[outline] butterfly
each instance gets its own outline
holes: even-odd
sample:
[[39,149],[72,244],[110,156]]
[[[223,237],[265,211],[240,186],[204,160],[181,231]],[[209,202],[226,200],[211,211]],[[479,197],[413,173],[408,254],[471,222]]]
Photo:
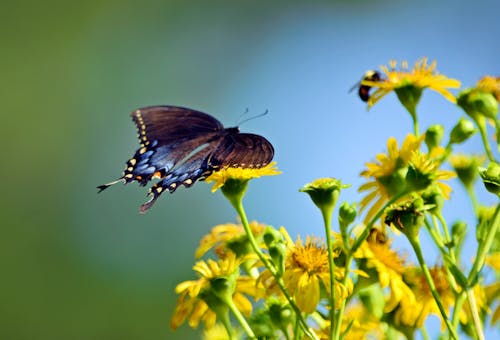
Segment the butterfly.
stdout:
[[145,213],[155,202],[162,193],[167,190],[172,193],[180,186],[189,187],[199,180],[203,180],[215,171],[227,167],[256,168],[263,167],[270,163],[274,155],[274,149],[271,143],[260,135],[245,133],[240,133],[238,127],[225,128],[218,120],[208,114],[187,108],[174,106],[152,106],[137,109],[131,113],[132,120],[137,127],[139,140],[141,145],[132,158],[126,162],[126,168],[120,178],[109,183],[98,186],[99,192],[118,182],[128,183],[136,181],[142,186],[146,186],[152,180],[159,179],[148,191],[148,195],[152,195],[150,200],[140,206],[140,212]]
[[370,70],[365,73],[361,81],[357,83],[351,88],[349,92],[353,91],[356,88],[358,88],[358,94],[361,100],[365,102],[369,101],[370,95],[370,91],[372,87],[367,85],[362,85],[361,82],[364,81],[380,82],[382,79],[380,72],[372,70]]

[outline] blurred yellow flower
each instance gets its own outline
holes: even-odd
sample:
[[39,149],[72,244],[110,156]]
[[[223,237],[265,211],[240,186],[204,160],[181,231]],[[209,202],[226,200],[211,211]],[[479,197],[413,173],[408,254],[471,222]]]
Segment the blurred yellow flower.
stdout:
[[222,301],[217,301],[217,296],[211,293],[212,288],[211,283],[218,279],[235,280],[235,287],[233,295],[233,301],[238,310],[246,315],[250,315],[252,308],[252,304],[244,294],[251,295],[257,297],[262,296],[253,279],[245,276],[239,276],[239,267],[240,261],[233,256],[225,258],[216,262],[212,260],[197,262],[193,268],[200,277],[198,280],[186,281],[178,284],[175,290],[177,294],[180,294],[174,314],[171,321],[171,328],[176,330],[189,316],[188,325],[195,329],[202,320],[206,328],[214,327],[217,317],[210,304],[217,303],[222,303]]
[[264,176],[270,176],[277,175],[281,173],[276,167],[277,162],[272,162],[267,165],[263,167],[259,168],[245,168],[237,167],[239,168],[227,167],[223,168],[213,173],[204,180],[208,183],[215,182],[211,190],[213,192],[220,188],[225,184],[228,179],[234,179],[242,181],[247,181],[254,178],[258,178]]
[[205,340],[230,340],[230,338],[227,332],[225,327],[221,324],[220,323],[216,323],[213,327],[205,329],[204,330],[202,334],[202,339]]
[[405,270],[405,260],[395,251],[391,249],[391,241],[388,240],[384,232],[376,228],[372,228],[366,242],[364,242],[355,255],[358,261],[363,260],[360,269],[370,273],[370,269],[375,270],[379,283],[382,288],[390,287],[390,296],[385,305],[385,312],[391,312],[403,299],[410,304],[415,304],[415,298],[413,293],[403,280],[403,274]]
[[401,68],[397,71],[397,62],[393,60],[389,62],[389,67],[381,65],[381,69],[385,75],[378,81],[362,81],[362,85],[369,86],[378,89],[373,92],[368,100],[368,107],[372,106],[387,94],[391,92],[410,85],[416,88],[421,89],[429,88],[437,92],[453,103],[456,103],[456,98],[447,88],[459,88],[461,84],[458,80],[448,78],[444,75],[440,74],[436,71],[437,62],[433,61],[429,66],[427,58],[422,58],[416,62],[414,68],[411,70],[408,69],[408,64],[405,60],[401,64]]
[[[372,314],[368,312],[364,306],[360,304],[347,306],[342,322],[341,329],[341,335],[345,332],[350,324],[350,328],[343,339],[347,340],[370,339],[383,339],[386,332],[385,328],[380,320]],[[322,327],[318,330],[316,332],[321,340],[330,340],[330,322],[326,321]]]
[[484,92],[491,93],[496,99],[496,100],[500,102],[500,77],[486,76],[485,76],[479,80],[476,85],[476,87],[480,90]]
[[[248,241],[248,238],[242,225],[238,224],[229,223],[227,224],[221,224],[213,227],[209,234],[205,235],[200,241],[200,244],[195,253],[195,257],[199,258],[208,252],[212,247],[219,258],[225,258],[228,252],[236,253],[237,256],[244,255],[249,252],[251,252],[251,247]],[[267,226],[252,220],[249,224],[253,234],[257,238],[261,236]]]
[[[439,317],[441,321],[442,329],[445,329],[445,324],[425,277],[420,268],[409,268],[405,274],[405,278],[408,282],[416,298],[416,305],[405,307],[413,309],[412,315],[414,316],[414,321],[404,324],[412,326],[421,327],[429,315],[433,314]],[[446,269],[442,266],[437,266],[430,269],[431,276],[444,308],[449,311],[450,307],[453,307],[455,302],[455,293],[448,283]]]

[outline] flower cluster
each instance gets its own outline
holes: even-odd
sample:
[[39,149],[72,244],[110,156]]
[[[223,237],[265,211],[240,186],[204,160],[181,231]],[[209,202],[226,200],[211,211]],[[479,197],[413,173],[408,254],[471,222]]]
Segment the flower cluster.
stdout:
[[[473,86],[455,95],[449,90],[461,87],[460,82],[436,72],[436,63],[423,58],[411,70],[404,61],[400,68],[393,60],[379,71],[370,71],[360,83],[360,96],[371,108],[389,93],[395,92],[404,109],[412,115],[413,124],[403,141],[390,136],[386,143],[387,150],[368,162],[359,175],[366,181],[357,190],[363,195],[358,203],[343,202],[338,209],[337,202],[343,190],[350,187],[331,177],[317,179],[301,188],[318,208],[323,219],[324,236],[307,235],[292,238],[284,227],[278,228],[248,219],[242,202],[251,179],[280,174],[274,162],[262,168],[223,168],[209,176],[206,181],[215,183],[212,190],[220,189],[238,214],[239,222],[216,225],[201,240],[195,255],[199,260],[193,268],[199,279],[182,282],[175,288],[179,298],[171,323],[173,329],[185,322],[194,329],[203,324],[203,338],[209,339],[261,338],[308,339],[414,338],[418,331],[427,339],[426,320],[432,315],[441,319],[441,330],[447,338],[458,339],[460,335],[484,340],[484,327],[500,325],[500,204],[484,207],[475,194],[479,177],[485,185],[480,189],[496,198],[500,195],[500,166],[495,156],[499,149],[500,125],[496,118],[500,96],[500,77],[484,76]],[[457,117],[457,123],[451,127],[432,125],[423,133],[419,133],[417,107],[425,89],[431,89],[465,112],[468,117]],[[476,217],[474,225],[470,226],[454,217],[451,224],[441,211],[452,199],[450,183],[456,176],[464,188]],[[471,138],[479,130],[486,154],[469,155],[455,152],[455,147]],[[462,246],[471,228],[478,244],[472,264],[462,253]],[[437,261],[430,264],[423,253],[420,236],[423,232],[440,255]],[[394,239],[406,236],[412,253],[393,248]],[[487,136],[488,120],[496,130],[496,139]],[[333,220],[337,208],[338,220]],[[481,167],[488,160],[487,167]]]

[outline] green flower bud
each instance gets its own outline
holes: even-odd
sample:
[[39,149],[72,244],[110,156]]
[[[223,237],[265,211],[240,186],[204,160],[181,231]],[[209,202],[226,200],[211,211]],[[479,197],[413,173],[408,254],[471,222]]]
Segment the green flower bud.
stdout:
[[467,233],[467,228],[468,230],[467,224],[463,221],[457,221],[452,225],[451,232],[451,239],[452,244],[449,246],[451,246],[455,249],[455,253],[457,256],[460,254],[462,245],[464,240]]
[[364,306],[366,307],[369,312],[378,318],[382,317],[384,313],[385,301],[385,297],[382,288],[378,285],[372,285],[359,291],[359,297]]
[[497,195],[500,195],[500,165],[494,162],[490,162],[487,169],[481,168],[480,169],[479,173],[487,190]]
[[287,325],[289,325],[293,320],[293,313],[289,305],[280,301],[276,299],[269,299],[268,303],[268,311],[272,321],[274,325],[281,329],[285,329]]
[[415,196],[404,202],[392,205],[385,210],[386,215],[384,221],[388,225],[393,225],[409,238],[413,239],[417,238],[420,227],[423,225],[425,216],[422,212],[432,207],[425,206],[422,197]]
[[346,226],[350,225],[355,219],[357,215],[356,203],[350,204],[347,202],[343,202],[340,207],[339,212],[339,222],[342,227],[342,225]]
[[444,205],[444,198],[442,193],[440,189],[437,185],[433,185],[423,192],[421,194],[422,199],[424,200],[424,204],[433,208],[429,208],[428,211],[433,214],[439,214],[442,209]]
[[449,161],[452,166],[457,174],[458,177],[462,183],[466,188],[471,188],[475,181],[477,177],[478,173],[478,167],[482,164],[484,159],[482,156],[466,155],[452,155],[449,159]]
[[474,89],[466,89],[459,94],[457,100],[457,104],[470,116],[477,121],[478,116],[483,116],[489,118],[496,119],[498,111],[498,103],[496,99],[492,93],[484,92],[480,90]]
[[431,150],[436,147],[440,145],[444,135],[444,128],[442,125],[436,124],[428,128],[425,134],[425,142],[429,150]]
[[279,277],[283,274],[285,270],[286,250],[286,246],[283,241],[278,243],[275,243],[269,246],[268,251],[269,249],[269,254],[277,270],[277,273]]
[[477,132],[477,130],[474,125],[471,121],[464,118],[460,118],[458,122],[453,128],[450,134],[450,141],[449,139],[450,144],[459,144],[465,141]]
[[279,231],[270,226],[268,226],[264,232],[263,237],[263,239],[265,243],[268,248],[274,243],[282,241],[282,236]]

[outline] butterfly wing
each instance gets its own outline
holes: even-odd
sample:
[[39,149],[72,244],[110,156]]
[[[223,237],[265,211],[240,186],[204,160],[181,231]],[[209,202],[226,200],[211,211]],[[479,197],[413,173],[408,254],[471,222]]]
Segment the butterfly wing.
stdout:
[[266,139],[260,135],[244,133],[238,133],[232,132],[225,135],[221,142],[209,159],[209,166],[216,168],[228,166],[232,167],[253,168],[258,168],[263,167],[270,163],[274,155],[274,149],[271,143]]
[[196,148],[216,138],[223,130],[222,124],[216,119],[205,113],[186,108],[174,106],[153,106],[137,109],[131,113],[132,118],[138,129],[141,146],[127,163],[127,166],[121,178],[110,183],[99,186],[98,190],[102,191],[111,185],[120,181],[127,183],[137,180],[141,185],[145,185],[153,178],[162,178],[180,162],[190,155]]

